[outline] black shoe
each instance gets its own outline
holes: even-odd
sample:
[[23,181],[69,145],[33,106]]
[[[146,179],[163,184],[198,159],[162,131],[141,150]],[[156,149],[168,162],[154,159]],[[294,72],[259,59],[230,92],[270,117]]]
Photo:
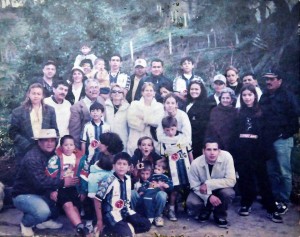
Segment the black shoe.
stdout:
[[288,210],[288,208],[286,204],[282,202],[275,202],[277,209],[277,211],[276,212],[281,215],[287,214],[286,213]]
[[243,206],[239,209],[239,211],[238,212],[240,216],[248,216],[249,215],[251,211],[251,207]]
[[85,227],[83,223],[81,223],[76,226],[76,231],[78,235],[84,237],[88,235],[89,233],[89,229]]
[[224,218],[220,218],[214,217],[215,223],[221,228],[227,228],[228,223],[226,219]]
[[201,221],[199,222],[207,222],[205,221],[209,220],[210,214],[212,213],[208,212],[204,212],[200,214],[194,219]]
[[282,218],[279,213],[275,212],[273,213],[268,213],[268,218],[272,220],[273,222],[278,223],[282,223],[283,222]]

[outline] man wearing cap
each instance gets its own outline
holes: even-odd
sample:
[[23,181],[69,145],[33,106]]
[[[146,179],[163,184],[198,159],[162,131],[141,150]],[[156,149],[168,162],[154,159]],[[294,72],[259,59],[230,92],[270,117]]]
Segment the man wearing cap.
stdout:
[[141,98],[141,90],[144,83],[145,82],[150,82],[154,84],[155,86],[155,97],[158,102],[163,102],[163,99],[160,94],[159,89],[161,84],[164,83],[172,81],[168,78],[164,76],[163,71],[164,73],[164,67],[163,69],[164,63],[161,59],[156,58],[151,61],[151,65],[150,69],[151,73],[149,76],[144,78],[139,85],[136,91],[136,98],[139,99]]
[[53,89],[54,95],[51,96],[44,99],[44,103],[49,105],[53,107],[55,110],[57,126],[59,131],[60,136],[62,137],[69,134],[69,128],[68,128],[71,111],[70,113],[71,103],[67,100],[65,99],[68,92],[69,85],[66,81],[60,80],[55,80],[53,84]]
[[54,61],[50,60],[49,60],[44,64],[43,73],[43,77],[35,81],[43,85],[44,89],[44,94],[45,98],[50,96],[53,95],[53,88],[52,86],[53,82],[56,72],[56,64]]
[[277,70],[272,69],[263,75],[266,82],[266,89],[263,93],[259,101],[262,111],[262,116],[264,124],[263,137],[265,144],[266,158],[268,158],[267,165],[269,175],[272,186],[272,190],[277,204],[278,212],[281,214],[285,214],[288,209],[287,205],[289,202],[292,186],[291,159],[291,149],[293,146],[293,135],[299,131],[299,125],[298,120],[299,114],[299,108],[297,100],[293,94],[285,89],[282,84],[283,80],[281,73]]
[[139,99],[138,96],[137,89],[139,85],[139,84],[145,76],[147,76],[146,70],[147,66],[147,63],[145,59],[137,59],[134,66],[135,68],[135,72],[134,74],[130,76],[131,83],[130,88],[126,96],[127,101],[130,103],[134,100],[138,100]]
[[213,88],[215,92],[214,94],[210,95],[207,99],[206,105],[207,103],[208,107],[208,112],[209,114],[211,110],[220,103],[219,98],[221,92],[226,86],[226,78],[225,76],[221,74],[217,74],[213,79]]
[[33,225],[40,229],[50,228],[51,229],[57,229],[62,227],[62,224],[53,221],[52,218],[56,218],[58,215],[54,202],[50,198],[49,194],[53,191],[57,190],[60,187],[66,187],[75,186],[78,182],[78,177],[67,177],[61,180],[60,177],[54,178],[47,176],[45,170],[49,159],[54,156],[58,137],[55,129],[41,129],[40,134],[32,139],[37,140],[37,144],[28,151],[21,162],[22,169],[18,170],[12,192],[14,206],[24,213],[20,224],[22,236],[33,236],[34,234],[32,229]]
[[82,99],[73,105],[71,107],[71,115],[69,123],[69,132],[73,137],[75,142],[75,146],[80,149],[80,137],[81,133],[83,130],[84,125],[91,120],[89,109],[92,104],[99,98],[100,85],[97,79],[87,79],[85,82],[85,92],[86,96]]

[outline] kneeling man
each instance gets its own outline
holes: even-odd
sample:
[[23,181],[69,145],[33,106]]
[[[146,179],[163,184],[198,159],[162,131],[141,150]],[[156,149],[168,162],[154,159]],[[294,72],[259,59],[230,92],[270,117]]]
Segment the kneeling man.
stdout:
[[215,222],[220,227],[227,228],[227,219],[226,221],[228,207],[235,195],[233,188],[236,182],[235,170],[232,155],[228,152],[219,149],[219,143],[214,139],[206,139],[203,148],[203,155],[202,155],[194,160],[191,165],[189,175],[190,186],[192,190],[187,199],[187,204],[188,210],[195,210],[200,221],[203,222],[209,219],[211,212],[213,212]]

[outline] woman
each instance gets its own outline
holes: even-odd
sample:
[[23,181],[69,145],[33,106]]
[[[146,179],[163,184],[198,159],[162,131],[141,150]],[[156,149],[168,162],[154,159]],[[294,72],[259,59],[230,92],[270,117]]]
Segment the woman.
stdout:
[[232,106],[235,102],[235,95],[233,90],[229,88],[224,88],[221,92],[219,98],[220,102],[218,106],[212,109],[206,133],[206,137],[214,137],[218,139],[220,143],[220,148],[227,151],[231,151],[232,146],[236,128],[236,119],[237,115],[236,108]]
[[20,163],[21,159],[25,154],[34,144],[33,137],[38,137],[39,133],[41,129],[55,129],[58,134],[58,131],[55,112],[54,108],[43,103],[44,93],[43,86],[38,83],[33,83],[29,88],[26,94],[26,98],[22,105],[12,111],[11,121],[11,125],[9,129],[9,137],[14,141],[15,157],[16,155],[17,165],[21,164]]
[[[165,111],[164,116],[172,116],[176,118],[177,122],[177,127],[178,131],[182,133],[182,135],[186,138],[184,139],[190,143],[191,143],[192,139],[191,123],[190,122],[188,117],[186,113],[178,108],[178,102],[177,98],[178,98],[175,94],[171,93],[170,93],[165,96],[164,101],[164,109]],[[161,120],[157,129],[157,137],[159,141],[159,142],[166,143],[174,142],[174,143],[178,142],[176,137],[170,138],[172,137],[167,137],[164,132],[163,129]]]
[[251,211],[251,206],[256,198],[256,184],[258,185],[259,191],[262,198],[262,203],[268,213],[269,218],[274,222],[278,223],[282,222],[282,219],[278,213],[277,209],[270,185],[265,161],[262,154],[262,147],[265,147],[265,141],[262,141],[261,137],[261,133],[263,125],[261,117],[262,113],[258,103],[258,98],[256,90],[253,85],[245,85],[241,90],[241,107],[238,113],[238,136],[236,141],[237,153],[235,157],[235,166],[239,176],[239,186],[241,197],[241,207],[239,210],[239,215],[244,216],[248,216]]
[[[127,152],[132,156],[136,148],[138,139],[144,136],[148,136],[153,138],[150,130],[154,130],[160,124],[162,119],[164,115],[163,105],[155,100],[155,89],[154,84],[146,81],[142,87],[142,98],[138,101],[133,101],[128,109],[128,113],[127,118],[129,129],[129,136],[127,146]],[[155,148],[159,148],[157,143],[155,140],[154,144]]]
[[129,107],[129,103],[124,99],[124,95],[123,90],[119,85],[115,85],[111,87],[110,95],[110,99],[105,100],[105,109],[106,107],[105,116],[105,121],[110,125],[111,131],[117,133],[121,138],[124,145],[124,151],[126,151],[127,150],[126,145],[127,147],[128,131],[127,116],[127,112]]
[[84,81],[86,78],[82,68],[80,67],[73,67],[72,71],[71,82],[70,82],[71,84],[68,91],[66,98],[72,105],[79,101],[80,100],[85,96],[85,92]]
[[[243,84],[239,82],[239,80],[238,69],[232,66],[229,66],[225,71],[225,76],[227,80],[227,87],[231,88],[234,92],[237,97],[240,93],[241,87],[242,89]],[[234,105],[235,107],[235,104]]]
[[210,110],[206,104],[207,94],[204,84],[199,80],[193,80],[188,87],[187,102],[187,106],[186,110],[192,129],[192,143],[193,153],[194,159],[202,154],[202,145],[204,137],[209,116],[208,111]]

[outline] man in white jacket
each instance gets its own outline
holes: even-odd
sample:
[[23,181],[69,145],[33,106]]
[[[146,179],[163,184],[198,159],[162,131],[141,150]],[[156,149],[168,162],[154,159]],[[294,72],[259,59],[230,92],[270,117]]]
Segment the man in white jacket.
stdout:
[[213,213],[215,222],[220,227],[227,228],[227,219],[226,221],[228,207],[235,195],[233,188],[236,182],[235,170],[232,155],[226,151],[220,150],[218,142],[214,139],[207,139],[204,143],[203,150],[203,154],[192,162],[190,169],[189,176],[191,191],[187,199],[187,204],[188,210],[195,210],[198,220],[205,223],[209,218],[212,211]]

